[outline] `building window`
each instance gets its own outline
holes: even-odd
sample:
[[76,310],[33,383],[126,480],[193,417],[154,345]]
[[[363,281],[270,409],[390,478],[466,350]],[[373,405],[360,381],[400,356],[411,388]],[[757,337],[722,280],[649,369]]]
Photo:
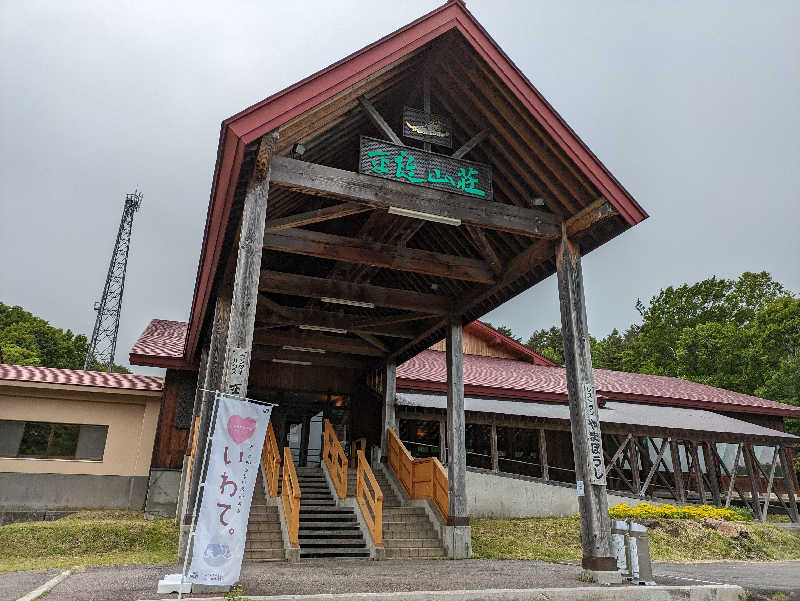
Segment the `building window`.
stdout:
[[76,459],[102,461],[108,430],[108,426],[22,421],[0,420],[0,456],[18,458],[69,459]]
[[415,420],[399,419],[399,432],[401,440],[411,454],[415,458],[435,457],[438,458],[440,454],[440,442],[439,421]]

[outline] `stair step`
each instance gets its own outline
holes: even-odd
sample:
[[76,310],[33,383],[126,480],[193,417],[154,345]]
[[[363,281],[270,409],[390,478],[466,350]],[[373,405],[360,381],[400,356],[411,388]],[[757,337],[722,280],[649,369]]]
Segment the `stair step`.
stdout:
[[350,541],[361,541],[363,544],[363,538],[360,530],[345,531],[347,532],[324,530],[317,530],[309,532],[300,531],[299,536],[300,541],[313,542],[318,540],[323,541],[327,541],[331,544],[339,544],[334,542],[343,540]]
[[440,548],[441,544],[439,540],[434,538],[408,538],[404,539],[390,538],[386,538],[383,545],[387,548],[409,548],[413,549],[424,548]]
[[428,559],[437,558],[444,558],[446,553],[440,548],[421,548],[417,549],[397,548],[385,548],[385,559],[413,559],[424,558]]
[[370,554],[368,548],[364,547],[360,549],[349,549],[345,550],[337,548],[317,548],[305,550],[301,549],[300,554],[301,558],[306,558],[310,559],[317,558],[369,558]]
[[365,546],[363,539],[330,538],[332,539],[307,539],[300,541],[301,552],[304,549],[314,549],[321,548],[325,549],[330,548],[339,548],[344,550],[364,548]]
[[322,520],[318,521],[303,521],[301,520],[299,528],[301,533],[305,530],[315,531],[318,530],[328,530],[345,531],[360,528],[355,520],[349,521],[326,521]]

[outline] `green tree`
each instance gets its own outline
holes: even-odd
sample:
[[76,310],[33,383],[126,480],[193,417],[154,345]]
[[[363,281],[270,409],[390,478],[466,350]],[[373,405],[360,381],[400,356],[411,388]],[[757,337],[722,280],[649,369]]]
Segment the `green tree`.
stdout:
[[515,336],[511,328],[504,325],[499,325],[495,326],[489,322],[484,321],[483,323],[489,327],[510,338],[516,341],[521,343],[521,337]]
[[[85,335],[75,335],[70,329],[64,330],[51,326],[47,321],[30,313],[18,306],[10,306],[0,302],[0,346],[4,362],[12,364],[75,369],[82,369],[89,345]],[[113,371],[121,373],[131,373],[125,367],[114,365]],[[102,370],[102,365],[92,365],[93,369]]]

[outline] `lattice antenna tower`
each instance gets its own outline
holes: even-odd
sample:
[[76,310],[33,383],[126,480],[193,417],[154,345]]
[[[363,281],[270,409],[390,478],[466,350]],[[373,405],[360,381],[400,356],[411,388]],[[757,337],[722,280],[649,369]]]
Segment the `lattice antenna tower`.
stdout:
[[111,372],[113,366],[127,266],[134,215],[140,209],[143,194],[137,190],[126,196],[121,220],[105,283],[101,300],[93,304],[97,314],[85,362],[84,369],[91,369],[95,362],[103,365],[106,371]]

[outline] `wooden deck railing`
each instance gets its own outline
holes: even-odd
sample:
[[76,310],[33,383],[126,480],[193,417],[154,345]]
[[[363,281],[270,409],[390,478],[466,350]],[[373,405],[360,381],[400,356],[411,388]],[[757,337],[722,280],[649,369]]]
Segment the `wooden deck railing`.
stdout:
[[345,498],[347,494],[347,482],[348,460],[346,455],[329,420],[324,420],[323,441],[323,459],[327,467],[337,493],[340,498]]
[[276,497],[278,493],[278,489],[281,460],[280,452],[277,443],[272,424],[273,423],[269,423],[262,454],[262,462],[264,467],[265,481],[265,485],[269,497]]
[[388,455],[387,459],[389,466],[408,494],[411,499],[431,499],[445,521],[447,521],[449,504],[448,492],[449,490],[447,473],[437,458],[414,459],[392,429],[387,429]]
[[294,463],[289,446],[284,447],[284,457],[282,490],[281,494],[290,545],[294,547],[298,547],[299,522],[299,518],[301,498],[301,492],[297,475]]
[[382,516],[383,494],[371,469],[365,455],[364,451],[359,449],[357,453],[356,470],[357,475],[356,498],[374,543],[378,547],[382,546]]
[[358,438],[360,439],[353,440],[351,444],[350,455],[350,463],[354,465],[357,464],[357,452],[360,450],[366,454],[367,450],[367,438]]

